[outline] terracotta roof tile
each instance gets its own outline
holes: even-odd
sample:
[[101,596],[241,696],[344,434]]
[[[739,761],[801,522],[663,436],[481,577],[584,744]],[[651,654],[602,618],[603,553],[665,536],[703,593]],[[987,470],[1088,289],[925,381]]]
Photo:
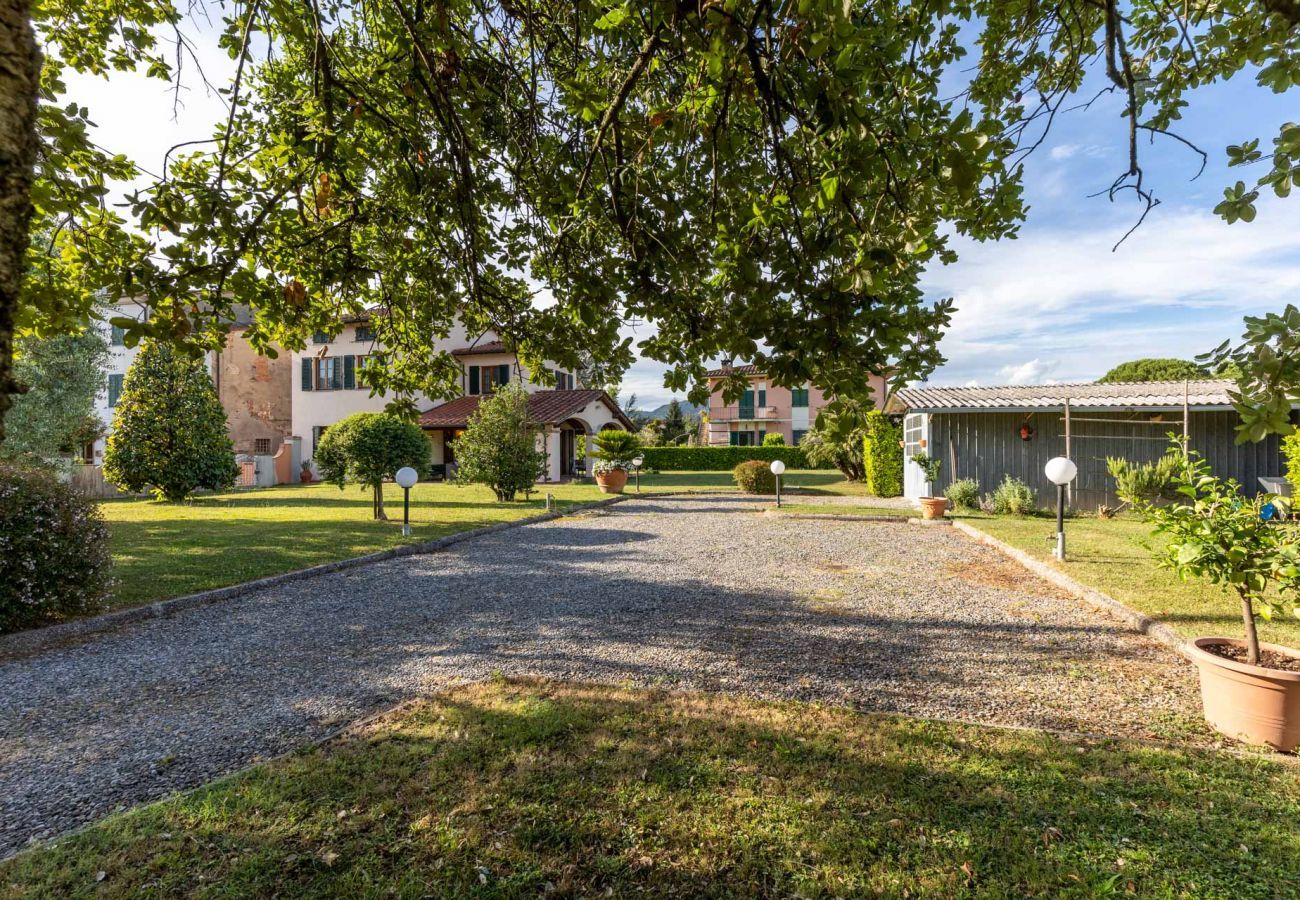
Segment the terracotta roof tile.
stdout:
[[737,365],[711,370],[706,373],[706,377],[723,377],[735,373],[746,375],[760,375],[765,374],[758,366],[751,364],[746,364],[742,365]]
[[459,348],[451,351],[452,355],[460,356],[501,353],[509,353],[513,352],[505,343],[499,340],[495,340],[467,347]]
[[[540,391],[530,393],[528,399],[528,418],[532,424],[557,424],[571,417],[593,401],[603,398],[624,428],[631,430],[633,424],[604,391],[594,390]],[[422,413],[420,422],[421,428],[463,428],[472,414],[478,409],[480,396],[470,395],[454,399]]]

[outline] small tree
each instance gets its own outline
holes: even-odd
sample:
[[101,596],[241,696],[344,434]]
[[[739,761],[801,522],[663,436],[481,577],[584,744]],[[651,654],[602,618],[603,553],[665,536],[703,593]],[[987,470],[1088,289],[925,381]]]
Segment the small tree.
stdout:
[[864,476],[863,439],[865,433],[858,428],[842,433],[823,427],[819,422],[802,437],[799,444],[809,465],[817,469],[833,464],[849,481],[861,481]]
[[419,427],[392,414],[361,412],[344,418],[326,430],[314,455],[323,480],[341,487],[348,482],[371,488],[373,499],[373,515],[375,519],[386,519],[383,497],[383,482],[392,477],[398,469],[408,466],[421,470],[428,465],[432,445]]
[[1300,616],[1300,550],[1288,531],[1266,522],[1260,513],[1268,495],[1246,498],[1235,481],[1215,478],[1209,465],[1196,453],[1187,450],[1184,439],[1175,438],[1173,481],[1179,500],[1164,506],[1142,501],[1137,507],[1146,521],[1168,540],[1155,554],[1159,566],[1174,571],[1180,578],[1201,577],[1236,594],[1245,631],[1248,664],[1257,665],[1261,656],[1255,618],[1257,614],[1267,619],[1284,610]]
[[146,340],[127,372],[105,453],[103,470],[105,479],[130,491],[141,491],[152,485],[156,498],[176,502],[184,500],[196,489],[224,490],[233,485],[238,473],[226,416],[202,358],[187,355],[168,345]]
[[108,348],[103,336],[88,328],[82,334],[22,339],[18,342],[15,375],[19,382],[28,388],[27,392],[16,396],[5,418],[6,441],[0,447],[8,455],[27,454],[38,457],[50,457],[75,450],[84,439],[97,437],[98,420],[93,414],[95,397],[104,387]]
[[785,440],[783,434],[775,432],[765,434],[762,445],[765,446],[785,446]]
[[536,428],[529,424],[527,413],[527,393],[520,384],[511,382],[482,400],[476,412],[470,417],[464,434],[456,440],[457,481],[461,483],[481,483],[491,488],[500,502],[512,502],[517,493],[529,489],[545,471],[545,454],[536,448]]
[[679,401],[673,398],[669,404],[660,431],[662,443],[670,444],[679,443],[689,432],[687,421]]
[[598,461],[595,466],[595,474],[616,469],[626,470],[632,467],[632,461],[642,449],[641,442],[635,434],[622,430],[613,429],[600,431],[592,438],[596,449],[594,455]]
[[922,469],[927,483],[933,483],[937,481],[940,475],[942,467],[942,459],[937,457],[931,457],[927,454],[923,452],[917,452],[911,458],[912,462]]

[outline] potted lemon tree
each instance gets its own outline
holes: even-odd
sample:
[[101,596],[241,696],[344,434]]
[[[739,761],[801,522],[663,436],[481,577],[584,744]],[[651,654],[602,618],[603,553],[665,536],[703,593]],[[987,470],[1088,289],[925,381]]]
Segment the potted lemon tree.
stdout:
[[1287,751],[1300,745],[1300,650],[1260,642],[1255,622],[1281,614],[1300,614],[1300,548],[1292,528],[1275,523],[1264,513],[1271,496],[1245,497],[1235,481],[1215,478],[1208,464],[1178,439],[1172,479],[1176,499],[1169,503],[1125,497],[1167,542],[1156,551],[1158,564],[1184,578],[1199,577],[1221,586],[1238,607],[1244,631],[1241,637],[1197,637],[1188,645],[1187,654],[1199,670],[1205,718],[1215,728],[1229,736]]
[[[927,488],[933,485],[938,481],[942,466],[942,460],[936,457],[932,457],[922,451],[911,456],[911,461],[924,471]],[[948,504],[947,498],[942,496],[925,496],[918,499],[924,519],[939,519],[944,517]]]
[[597,433],[593,438],[595,463],[592,471],[602,493],[621,494],[628,478],[628,470],[641,448],[641,441],[635,434],[622,430],[605,430]]

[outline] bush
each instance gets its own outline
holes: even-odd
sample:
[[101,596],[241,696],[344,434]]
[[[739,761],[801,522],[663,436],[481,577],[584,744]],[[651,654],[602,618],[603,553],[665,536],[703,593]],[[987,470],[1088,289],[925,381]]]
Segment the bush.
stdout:
[[111,590],[111,559],[108,547],[108,531],[95,502],[79,494],[48,469],[0,464],[0,632],[6,632],[98,611]]
[[397,470],[408,466],[424,472],[431,454],[431,444],[418,426],[386,413],[361,412],[347,417],[327,428],[315,453],[315,459],[323,481],[333,483],[342,488],[346,481],[371,488],[373,501],[372,510],[375,519],[385,519],[382,488],[384,480],[393,477]]
[[456,479],[458,483],[481,483],[492,489],[500,502],[511,502],[519,491],[527,491],[545,471],[545,454],[537,449],[535,428],[529,425],[527,419],[527,395],[521,385],[512,382],[481,401],[478,408],[470,418],[464,434],[455,441]]
[[902,428],[879,410],[871,410],[866,415],[865,435],[863,439],[863,455],[864,483],[870,493],[880,497],[892,497],[901,495],[903,491],[903,451],[900,445],[903,437]]
[[980,493],[978,482],[971,478],[955,480],[944,490],[944,495],[956,509],[974,510],[979,508]]
[[652,447],[643,449],[645,468],[653,468],[662,471],[732,471],[738,463],[750,460],[760,460],[768,462],[778,459],[782,460],[789,469],[834,469],[834,464],[828,462],[816,464],[806,458],[804,451],[800,447],[741,446],[689,447]]
[[1172,500],[1175,494],[1172,484],[1181,462],[1171,453],[1156,461],[1147,463],[1134,463],[1122,458],[1107,457],[1107,468],[1116,485],[1116,494],[1120,500],[1133,505]]
[[861,481],[864,476],[863,447],[863,431],[859,428],[851,428],[845,432],[845,421],[828,419],[824,423],[816,424],[801,438],[800,447],[810,467],[815,468],[837,468],[849,481]]
[[597,460],[594,470],[594,474],[617,469],[627,470],[633,467],[632,461],[642,450],[642,443],[636,434],[620,429],[610,429],[597,432],[592,438],[595,449],[593,455]]
[[783,434],[776,432],[772,432],[765,435],[762,444],[763,447],[785,446],[785,440]]
[[232,487],[239,472],[228,431],[227,418],[203,359],[186,355],[165,344],[147,340],[128,369],[104,455],[103,472],[105,479],[133,493],[152,487],[157,498],[177,502],[185,499],[197,489],[223,490]]
[[1292,488],[1292,493],[1294,497],[1300,498],[1300,430],[1296,430],[1285,436],[1281,442],[1281,451],[1286,463],[1286,477]]
[[1007,474],[1002,483],[986,498],[985,507],[988,511],[997,514],[1025,515],[1034,512],[1037,508],[1035,495],[1031,488],[1023,481]]
[[776,480],[770,469],[770,463],[756,460],[739,463],[733,470],[733,478],[738,487],[743,491],[754,494],[775,494]]

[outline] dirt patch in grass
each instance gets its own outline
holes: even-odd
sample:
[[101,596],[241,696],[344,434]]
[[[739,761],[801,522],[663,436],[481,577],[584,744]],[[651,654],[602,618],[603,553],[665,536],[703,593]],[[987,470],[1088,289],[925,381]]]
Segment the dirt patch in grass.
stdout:
[[971,559],[947,564],[944,569],[945,575],[972,583],[1013,592],[1031,591],[1036,594],[1047,594],[1057,597],[1064,596],[1063,592],[1027,571],[1023,567],[1011,562],[1005,562],[1000,559]]

